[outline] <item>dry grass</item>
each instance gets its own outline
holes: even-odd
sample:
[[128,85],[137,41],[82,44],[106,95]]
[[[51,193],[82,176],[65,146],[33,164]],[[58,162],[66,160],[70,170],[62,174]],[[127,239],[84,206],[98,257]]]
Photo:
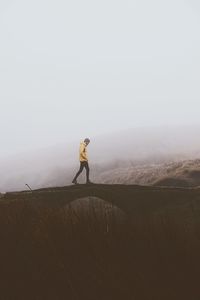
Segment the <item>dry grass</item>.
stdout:
[[64,207],[56,208],[40,205],[35,206],[33,201],[20,200],[20,193],[17,200],[0,200],[0,238],[1,242],[0,255],[0,300],[13,300],[17,299],[26,300],[52,300],[68,299],[72,300],[83,299],[91,300],[132,299],[140,300],[189,299],[197,300],[200,296],[199,284],[200,264],[199,254],[200,248],[200,206],[197,201],[191,201],[191,206],[186,206],[184,200],[181,207],[170,206],[148,211],[144,213],[138,212],[129,217],[118,208],[100,199],[92,198],[77,200],[68,204]]
[[175,186],[182,186],[189,187],[200,186],[200,160],[196,159],[197,160],[188,160],[176,162],[161,163],[151,164],[139,164],[131,165],[131,162],[128,167],[127,163],[122,164],[122,163],[115,167],[105,170],[96,175],[95,180],[100,183],[109,184],[135,184],[146,185]]

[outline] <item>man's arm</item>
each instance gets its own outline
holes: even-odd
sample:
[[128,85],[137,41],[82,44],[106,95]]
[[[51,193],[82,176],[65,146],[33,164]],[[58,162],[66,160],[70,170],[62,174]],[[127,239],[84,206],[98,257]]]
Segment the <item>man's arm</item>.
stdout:
[[86,150],[86,146],[85,146],[82,144],[81,143],[80,150],[80,155],[82,159],[87,160],[88,160]]

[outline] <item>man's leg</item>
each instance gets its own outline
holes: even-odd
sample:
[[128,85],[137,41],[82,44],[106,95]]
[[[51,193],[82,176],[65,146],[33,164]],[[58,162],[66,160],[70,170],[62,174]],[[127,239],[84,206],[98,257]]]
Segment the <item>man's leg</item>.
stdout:
[[83,170],[84,166],[83,162],[80,162],[80,168],[73,180],[72,183],[76,183],[76,181],[78,177],[81,173]]
[[85,162],[86,176],[87,183],[89,183],[90,182],[89,177],[89,173],[90,171],[88,162]]

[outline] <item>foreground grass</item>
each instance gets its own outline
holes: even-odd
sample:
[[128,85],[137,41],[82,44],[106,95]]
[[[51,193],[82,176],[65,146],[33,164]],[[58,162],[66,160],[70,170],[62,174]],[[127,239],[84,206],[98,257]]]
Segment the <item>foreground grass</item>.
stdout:
[[61,208],[56,208],[40,205],[35,206],[33,202],[24,200],[0,201],[0,299],[4,300],[21,299],[31,300],[66,299],[85,299],[89,300],[102,299],[134,299],[138,300],[175,299],[200,299],[199,279],[200,271],[200,232],[199,209],[184,210],[178,216],[171,210],[162,210],[143,214],[138,212],[132,218],[112,205],[102,200],[94,198],[75,201]]

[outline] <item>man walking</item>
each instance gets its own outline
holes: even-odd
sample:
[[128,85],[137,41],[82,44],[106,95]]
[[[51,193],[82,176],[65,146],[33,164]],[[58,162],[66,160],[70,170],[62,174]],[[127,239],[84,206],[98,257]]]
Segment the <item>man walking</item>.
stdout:
[[86,138],[83,143],[82,141],[80,144],[79,155],[80,164],[80,168],[78,172],[74,178],[72,182],[72,183],[77,184],[78,184],[77,179],[78,177],[82,172],[85,167],[86,171],[86,184],[90,184],[92,183],[89,179],[89,166],[88,162],[87,147],[89,145],[90,141],[90,139]]

